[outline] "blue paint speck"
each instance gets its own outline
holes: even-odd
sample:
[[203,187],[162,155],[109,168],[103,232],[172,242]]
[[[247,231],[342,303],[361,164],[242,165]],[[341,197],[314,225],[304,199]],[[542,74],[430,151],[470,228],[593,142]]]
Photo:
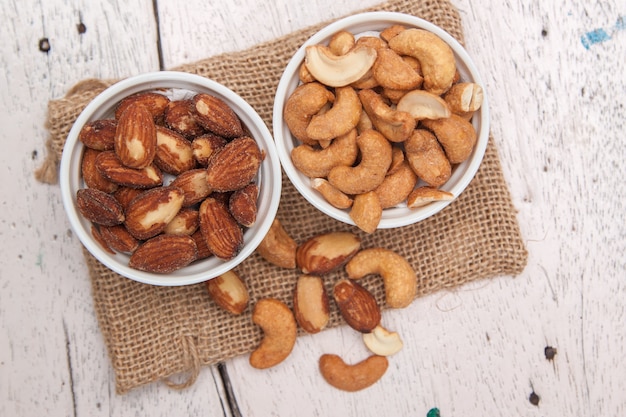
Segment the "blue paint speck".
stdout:
[[581,37],[581,42],[585,48],[585,49],[589,50],[591,46],[597,44],[610,40],[615,33],[619,31],[626,30],[626,21],[623,16],[617,18],[615,25],[611,28],[607,30],[601,28],[595,29],[585,34]]
[[437,408],[433,408],[429,410],[427,414],[427,417],[440,417],[440,410]]

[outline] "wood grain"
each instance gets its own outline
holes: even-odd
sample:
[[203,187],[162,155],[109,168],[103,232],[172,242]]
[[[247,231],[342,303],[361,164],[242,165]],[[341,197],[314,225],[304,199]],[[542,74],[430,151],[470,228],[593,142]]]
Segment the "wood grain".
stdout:
[[[623,139],[626,97],[623,58],[626,54],[623,5],[614,0],[602,3],[521,1],[508,2],[456,0],[464,25],[466,46],[483,76],[491,107],[491,126],[529,252],[529,266],[518,278],[502,277],[427,296],[404,310],[384,312],[383,324],[402,335],[406,347],[394,357],[382,381],[364,392],[346,394],[327,385],[318,373],[317,360],[322,353],[337,353],[354,362],[367,355],[359,335],[347,327],[299,338],[291,356],[275,369],[253,370],[243,356],[225,365],[242,416],[423,415],[436,406],[443,416],[501,413],[525,416],[560,415],[626,415],[626,340],[625,311],[626,231],[623,198],[626,194]],[[103,415],[232,415],[219,371],[207,367],[193,387],[179,393],[157,383],[118,397],[114,393],[114,377],[94,314],[87,273],[77,238],[72,235],[63,211],[58,187],[36,183],[33,174],[44,158],[46,101],[62,96],[76,81],[90,77],[117,78],[183,64],[224,52],[239,50],[291,31],[379,3],[375,1],[334,0],[276,1],[271,6],[250,0],[176,2],[172,0],[115,2],[13,0],[0,3],[0,64],[4,70],[0,80],[0,114],[4,151],[0,153],[3,181],[0,276],[0,415],[98,416]],[[552,361],[545,358],[546,345],[558,350]],[[39,40],[49,39],[50,51],[39,51]],[[528,401],[533,392],[540,398],[537,406]]]

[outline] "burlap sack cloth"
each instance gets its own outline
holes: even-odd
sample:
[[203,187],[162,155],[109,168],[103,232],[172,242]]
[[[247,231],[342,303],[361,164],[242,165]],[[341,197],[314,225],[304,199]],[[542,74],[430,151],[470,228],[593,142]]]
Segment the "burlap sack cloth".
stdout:
[[[250,312],[256,301],[265,297],[276,297],[290,305],[298,271],[276,268],[254,254],[235,270],[246,280],[251,296],[249,307],[243,315],[235,317],[219,309],[208,296],[204,284],[173,288],[143,285],[117,275],[85,252],[93,288],[94,305],[115,373],[117,393],[124,393],[137,386],[163,379],[171,385],[182,387],[192,384],[202,365],[210,365],[252,351],[263,337],[260,328],[251,323]],[[396,251],[406,257],[417,271],[419,284],[418,297],[443,289],[450,289],[473,280],[501,275],[517,275],[523,270],[527,259],[527,252],[521,239],[514,209],[502,172],[496,149],[491,139],[483,162],[475,178],[460,198],[434,217],[411,226],[393,230],[379,230],[371,236],[324,216],[302,198],[284,175],[282,198],[277,216],[291,235],[299,242],[320,232],[342,230],[352,231],[362,236],[362,247],[382,246]],[[289,59],[308,37],[324,25],[320,24],[240,52],[220,55],[174,69],[199,74],[222,83],[239,94],[253,106],[267,124],[271,126],[273,98],[280,77]],[[51,137],[49,142],[51,161],[38,172],[40,179],[50,181],[55,173],[55,164],[60,158],[65,138],[78,114],[94,96],[114,81],[87,80],[74,87],[65,98],[49,102],[48,126]],[[373,9],[403,12],[423,18],[445,29],[459,41],[464,42],[459,12],[445,0],[398,0],[381,5]],[[363,281],[384,308],[382,280],[374,275]],[[332,315],[329,328],[344,324],[332,302]],[[338,272],[325,278],[328,291],[342,274]]]

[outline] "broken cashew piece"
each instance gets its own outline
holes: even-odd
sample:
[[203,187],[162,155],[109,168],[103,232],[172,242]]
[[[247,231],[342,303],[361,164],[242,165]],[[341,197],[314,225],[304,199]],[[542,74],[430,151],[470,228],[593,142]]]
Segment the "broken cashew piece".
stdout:
[[402,142],[407,139],[415,128],[416,124],[416,120],[409,113],[392,109],[391,107],[387,105],[381,96],[371,89],[360,90],[358,95],[363,106],[363,110],[367,113],[374,127],[386,138],[392,142]]
[[322,110],[328,103],[334,101],[334,96],[326,87],[319,83],[315,82],[311,82],[298,86],[286,101],[283,113],[284,120],[293,136],[304,143],[313,144],[317,142],[309,138],[306,131],[312,117]]
[[349,214],[350,217],[358,228],[367,233],[370,234],[375,232],[379,224],[382,217],[383,208],[376,192],[373,191],[355,195],[353,204]]
[[296,255],[297,243],[286,231],[278,219],[275,218],[268,232],[257,248],[256,250],[262,258],[274,265],[284,268],[292,269],[296,267]]
[[455,114],[451,114],[448,118],[432,120],[427,119],[420,122],[426,128],[432,131],[443,148],[451,164],[457,164],[462,162],[469,158],[473,150],[477,140],[477,134],[472,124],[467,120]]
[[295,344],[297,335],[297,326],[296,321],[292,312],[287,305],[276,299],[270,298],[266,298],[258,301],[255,305],[251,320],[263,330],[264,336],[259,346],[251,354],[249,358],[249,362],[252,367],[259,369],[264,369],[272,367],[278,364],[288,357],[292,350]]
[[397,104],[397,110],[406,112],[412,115],[417,120],[446,118],[450,116],[451,111],[446,101],[439,96],[433,94],[423,90],[413,90],[403,95]]
[[329,41],[328,47],[333,54],[338,56],[343,55],[347,53],[354,47],[355,43],[355,39],[354,34],[346,30],[342,30],[337,32],[333,35]]
[[451,201],[454,199],[454,195],[451,193],[431,187],[423,186],[415,189],[411,192],[407,198],[407,207],[411,208],[415,208],[422,207],[432,202],[439,201]]
[[367,46],[362,46],[356,47],[343,55],[334,55],[327,46],[321,45],[313,45],[306,47],[305,60],[307,68],[314,78],[323,84],[332,87],[341,87],[346,86],[362,78],[370,69],[374,63],[377,53],[375,49]]
[[311,139],[319,141],[330,140],[347,133],[356,127],[359,121],[362,110],[361,102],[355,90],[351,87],[340,87],[335,89],[335,100],[331,108],[319,114],[313,115],[306,129],[306,135]]
[[398,333],[390,331],[379,325],[369,333],[363,333],[363,340],[367,348],[374,354],[382,356],[390,356],[400,351],[403,347],[403,343]]
[[320,357],[319,364],[320,371],[324,379],[332,386],[343,391],[354,392],[362,390],[371,386],[379,380],[385,373],[388,367],[388,359],[384,356],[373,355],[358,363],[352,365],[346,364],[340,356],[333,354],[325,354]]
[[372,68],[373,77],[375,78],[379,85],[385,88],[397,90],[409,90],[417,88],[421,85],[423,80],[421,75],[406,61],[403,58],[390,48],[382,48],[378,50],[378,56]]
[[360,251],[346,264],[345,269],[350,279],[359,279],[370,274],[377,274],[381,276],[383,280],[385,289],[385,297],[387,305],[392,308],[403,308],[409,305],[415,297],[417,292],[417,277],[415,272],[412,267],[406,259],[394,251],[384,248],[368,248]]
[[424,79],[423,88],[436,95],[441,95],[449,89],[453,82],[456,72],[456,63],[454,54],[450,46],[437,35],[429,31],[415,28],[411,28],[400,32],[389,40],[389,47],[401,55],[409,55],[419,60]]
[[482,105],[484,95],[482,87],[476,83],[466,82],[462,82],[453,85],[443,97],[453,113],[461,115],[471,112],[477,111]]
[[332,169],[337,166],[350,166],[356,161],[358,154],[357,137],[357,133],[354,128],[353,130],[333,140],[329,146],[323,149],[319,149],[305,144],[294,148],[291,153],[291,158],[294,165],[299,171],[310,178],[321,177],[326,177]]
[[311,181],[311,187],[317,191],[323,196],[326,201],[334,207],[340,209],[345,209],[350,208],[353,204],[353,199],[348,196],[329,183],[326,179],[322,178],[312,178]]
[[337,166],[331,169],[327,178],[331,184],[346,194],[352,195],[361,194],[372,190],[382,183],[391,163],[392,157],[392,147],[389,141],[381,134],[374,130],[366,130],[357,137],[357,144],[361,153],[361,160],[359,164],[355,166]]

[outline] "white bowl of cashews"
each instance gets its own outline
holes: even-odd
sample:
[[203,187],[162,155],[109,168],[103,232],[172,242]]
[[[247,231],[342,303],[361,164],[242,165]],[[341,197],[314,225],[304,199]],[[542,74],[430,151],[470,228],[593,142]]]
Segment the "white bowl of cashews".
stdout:
[[273,118],[273,133],[282,167],[294,186],[308,202],[330,217],[372,233],[377,229],[401,227],[418,222],[441,211],[461,194],[475,175],[482,161],[489,137],[489,109],[481,77],[468,53],[455,39],[441,28],[414,16],[391,12],[372,12],[354,15],[334,22],[313,35],[300,47],[286,67],[276,91]]

